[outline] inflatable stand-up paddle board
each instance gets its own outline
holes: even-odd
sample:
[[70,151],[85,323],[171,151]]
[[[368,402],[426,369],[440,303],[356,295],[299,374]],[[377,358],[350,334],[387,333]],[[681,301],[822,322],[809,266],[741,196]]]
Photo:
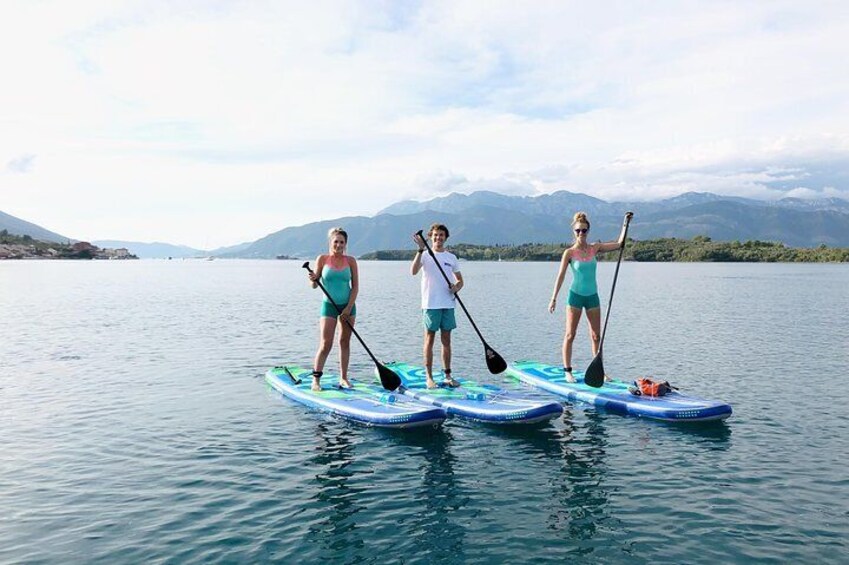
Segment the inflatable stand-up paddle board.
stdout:
[[[513,391],[489,384],[479,384],[471,380],[459,378],[454,379],[462,385],[454,388],[442,385],[435,389],[428,389],[425,384],[426,373],[423,367],[397,362],[385,365],[399,375],[403,385],[397,390],[404,396],[444,409],[448,414],[480,422],[498,424],[531,424],[559,417],[564,410],[558,401],[523,394],[519,391]],[[438,384],[445,378],[441,372],[434,372],[434,379]]]
[[338,377],[327,373],[323,377],[323,390],[316,392],[311,390],[311,370],[292,365],[272,367],[266,372],[265,379],[276,390],[288,398],[314,409],[331,413],[343,418],[371,426],[393,428],[409,428],[421,426],[435,426],[441,424],[446,417],[446,412],[440,408],[422,404],[397,393],[387,391],[378,385],[358,382],[352,379],[353,389],[341,389],[337,387]]
[[719,401],[707,400],[687,395],[674,391],[661,397],[639,396],[632,394],[629,390],[630,383],[616,380],[606,382],[599,388],[590,387],[583,382],[583,372],[572,372],[577,383],[570,383],[565,380],[564,368],[531,361],[519,361],[508,366],[506,374],[534,387],[556,395],[568,400],[592,404],[614,413],[658,420],[680,422],[700,422],[726,419],[733,413],[730,405]]

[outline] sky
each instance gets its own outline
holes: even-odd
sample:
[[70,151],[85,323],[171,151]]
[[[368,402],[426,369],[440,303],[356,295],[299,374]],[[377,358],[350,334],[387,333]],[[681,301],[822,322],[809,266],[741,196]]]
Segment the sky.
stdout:
[[288,226],[353,215],[372,215],[395,202],[484,189],[530,196],[566,189],[608,200],[653,200],[695,190],[757,198],[849,196],[849,2],[749,1],[477,1],[265,2],[191,1],[172,2],[3,0],[0,13],[0,210],[72,238],[167,242],[207,249],[254,240]]

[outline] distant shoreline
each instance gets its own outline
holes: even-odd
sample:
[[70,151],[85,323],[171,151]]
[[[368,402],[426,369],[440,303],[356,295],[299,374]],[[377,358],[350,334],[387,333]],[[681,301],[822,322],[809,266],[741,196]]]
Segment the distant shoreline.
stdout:
[[[705,236],[698,236],[689,240],[674,238],[667,238],[639,241],[629,239],[623,255],[623,260],[639,262],[748,262],[823,263],[849,263],[849,248],[828,247],[824,245],[814,248],[798,248],[788,247],[780,243],[759,241],[749,241],[715,242]],[[461,244],[448,247],[450,251],[465,261],[504,261],[515,262],[536,261],[559,262],[568,243],[554,244],[488,245]],[[413,249],[384,250],[367,253],[360,256],[361,260],[406,261],[412,259]],[[609,253],[601,257],[604,261],[616,260],[618,253]]]
[[[640,241],[629,239],[623,255],[624,261],[647,262],[806,263],[849,263],[849,248],[821,246],[812,248],[788,247],[781,243],[760,241],[729,241],[716,242],[705,236],[697,236],[691,239],[667,238]],[[77,260],[128,259],[133,260],[139,258],[125,249],[103,249],[86,242],[71,244],[38,241],[26,236],[11,235],[0,232],[0,260],[47,260],[68,259]],[[559,262],[565,248],[572,244],[565,243],[539,243],[482,245],[461,243],[448,246],[449,250],[465,261],[541,262]],[[391,261],[410,261],[415,250],[407,248],[369,252],[358,256],[362,260]],[[270,259],[300,261],[298,257],[278,253],[273,257],[253,257],[257,259]],[[601,261],[615,261],[619,254],[614,252],[600,256]],[[210,260],[218,257],[204,256],[194,258]]]
[[87,242],[65,243],[38,241],[27,235],[21,236],[9,234],[7,230],[1,230],[0,235],[0,260],[135,260],[139,258],[124,248],[102,248]]

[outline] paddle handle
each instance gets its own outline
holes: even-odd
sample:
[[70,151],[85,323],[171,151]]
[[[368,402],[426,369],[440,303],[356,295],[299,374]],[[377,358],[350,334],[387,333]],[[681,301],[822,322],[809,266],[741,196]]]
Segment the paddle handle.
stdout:
[[[423,234],[423,230],[416,231],[416,233],[425,245],[428,253],[434,261],[445,280],[449,286],[449,288],[453,285],[432,250]],[[482,342],[486,343],[481,333],[458,294],[454,292],[454,297],[460,305],[470,322],[472,326]]]
[[301,379],[296,378],[286,366],[282,366],[283,369],[295,385],[298,385],[302,383]]
[[623,255],[632,214],[626,214],[624,224],[624,231],[622,237],[622,242],[615,270],[610,297],[604,323],[602,334],[599,345],[599,355],[601,354],[611,309],[614,295],[620,266]]
[[[367,346],[354,327],[351,323],[349,319],[345,318],[345,320],[355,336],[371,358],[375,364],[380,365],[379,361],[376,358]],[[335,302],[329,293],[320,281],[317,278],[315,282],[324,293],[327,298],[337,311],[341,318],[342,310]],[[307,270],[310,274],[314,274],[314,272],[310,267],[309,262],[304,262],[302,267]]]

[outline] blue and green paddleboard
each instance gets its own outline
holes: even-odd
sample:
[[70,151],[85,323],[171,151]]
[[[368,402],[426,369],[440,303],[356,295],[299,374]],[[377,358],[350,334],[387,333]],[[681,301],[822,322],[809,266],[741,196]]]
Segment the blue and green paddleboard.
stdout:
[[636,396],[629,392],[629,383],[615,380],[605,383],[599,388],[594,388],[584,384],[582,372],[573,372],[577,383],[570,383],[566,381],[563,368],[532,361],[520,361],[508,366],[507,374],[535,387],[572,401],[578,401],[595,405],[615,413],[665,421],[692,422],[722,420],[729,417],[732,412],[731,406],[722,402],[702,399],[690,396],[674,391],[661,397]]
[[322,379],[325,383],[321,392],[311,391],[311,371],[294,365],[273,367],[267,371],[265,377],[267,382],[277,391],[295,401],[315,409],[334,414],[346,419],[372,426],[394,428],[408,428],[441,424],[447,416],[443,409],[422,404],[397,393],[389,392],[377,385],[361,383],[352,380],[353,389],[340,389],[336,387],[338,377],[326,373]]
[[[425,368],[398,362],[385,365],[400,376],[402,384],[398,392],[417,401],[444,409],[448,414],[480,422],[498,424],[530,424],[561,416],[563,409],[559,402],[504,389],[494,385],[477,383],[468,379],[454,378],[462,385],[454,388],[443,386],[434,389],[428,389],[425,384]],[[433,376],[438,384],[443,378],[443,374],[437,371]]]

